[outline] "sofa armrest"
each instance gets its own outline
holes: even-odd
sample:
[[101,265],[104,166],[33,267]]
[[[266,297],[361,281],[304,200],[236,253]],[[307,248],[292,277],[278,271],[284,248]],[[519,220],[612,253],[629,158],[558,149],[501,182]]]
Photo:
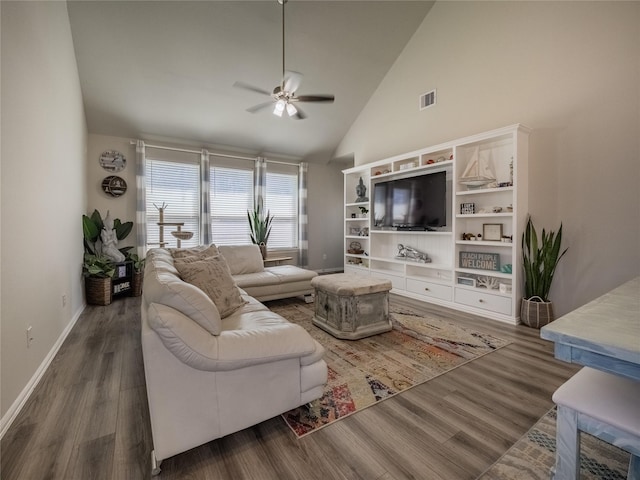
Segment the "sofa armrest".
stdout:
[[157,333],[165,347],[182,362],[198,370],[213,371],[225,371],[292,358],[302,358],[317,353],[316,343],[302,327],[285,321],[275,313],[268,311],[251,312],[243,316],[239,328],[223,330],[219,336],[211,335],[196,323],[178,311],[165,305],[153,303],[148,308],[148,321],[151,328]]

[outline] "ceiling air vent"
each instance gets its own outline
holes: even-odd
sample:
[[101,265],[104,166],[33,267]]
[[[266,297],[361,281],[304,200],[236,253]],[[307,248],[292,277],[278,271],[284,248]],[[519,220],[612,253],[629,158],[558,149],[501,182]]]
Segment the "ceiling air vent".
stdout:
[[420,110],[423,110],[432,106],[436,103],[436,91],[435,89],[431,91],[420,95],[419,100],[419,106]]

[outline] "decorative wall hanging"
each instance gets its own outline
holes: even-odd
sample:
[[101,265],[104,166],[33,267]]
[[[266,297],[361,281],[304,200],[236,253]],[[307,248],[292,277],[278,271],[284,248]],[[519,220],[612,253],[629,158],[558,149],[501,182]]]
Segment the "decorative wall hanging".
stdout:
[[118,197],[124,194],[127,189],[127,185],[124,179],[118,176],[107,176],[102,182],[102,188],[105,193],[113,197]]
[[100,165],[106,170],[110,172],[115,173],[122,171],[126,166],[126,160],[125,156],[121,153],[115,150],[107,150],[100,155]]

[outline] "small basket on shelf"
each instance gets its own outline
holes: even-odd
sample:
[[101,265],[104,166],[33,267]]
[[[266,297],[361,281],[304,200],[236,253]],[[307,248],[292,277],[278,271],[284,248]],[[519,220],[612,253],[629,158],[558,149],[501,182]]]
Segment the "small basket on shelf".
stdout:
[[347,251],[347,253],[352,254],[363,254],[364,252],[360,243],[361,242],[354,241],[350,243],[349,247],[350,247]]

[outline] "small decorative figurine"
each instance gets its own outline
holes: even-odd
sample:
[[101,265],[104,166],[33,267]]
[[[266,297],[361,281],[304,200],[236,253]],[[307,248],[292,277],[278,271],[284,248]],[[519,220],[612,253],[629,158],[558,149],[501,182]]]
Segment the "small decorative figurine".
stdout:
[[396,258],[405,260],[409,260],[424,263],[431,263],[431,260],[426,253],[417,250],[409,246],[406,246],[402,244],[398,244],[398,253]]
[[358,185],[356,187],[356,191],[357,197],[356,202],[365,202],[369,201],[369,199],[366,195],[366,187],[363,182],[362,177],[360,177]]
[[118,242],[113,222],[108,211],[103,223],[103,230],[101,231],[102,249],[102,253],[116,263],[124,262],[125,258],[124,254],[118,250],[117,245]]

